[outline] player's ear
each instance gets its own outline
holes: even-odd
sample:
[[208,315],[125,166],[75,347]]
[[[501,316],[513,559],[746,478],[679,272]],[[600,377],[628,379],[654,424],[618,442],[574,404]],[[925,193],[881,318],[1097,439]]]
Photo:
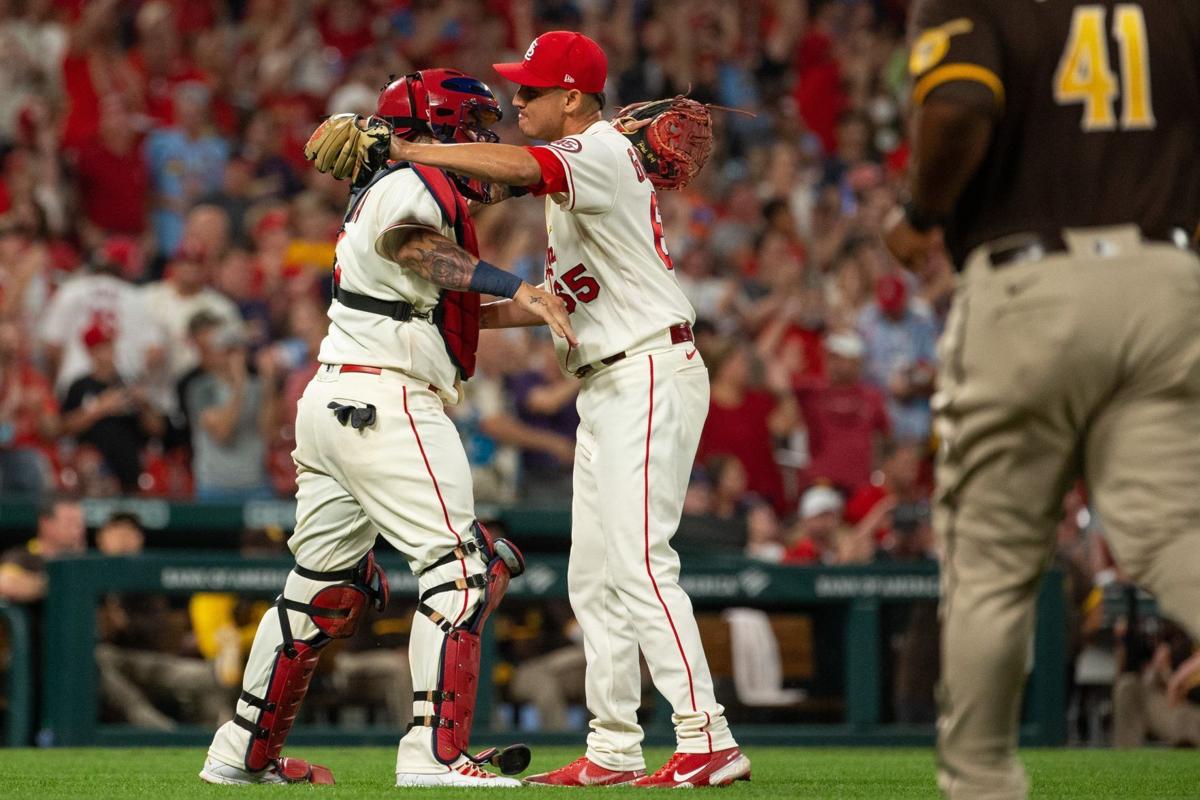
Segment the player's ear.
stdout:
[[570,89],[566,91],[564,98],[564,111],[569,114],[576,114],[582,110],[584,99],[583,93],[575,89]]

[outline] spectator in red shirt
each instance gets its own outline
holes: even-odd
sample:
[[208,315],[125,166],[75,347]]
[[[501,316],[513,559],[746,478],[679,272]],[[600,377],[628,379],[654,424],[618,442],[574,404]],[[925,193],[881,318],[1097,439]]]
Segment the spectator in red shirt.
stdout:
[[698,459],[703,463],[716,454],[732,455],[741,463],[746,473],[748,490],[764,498],[779,511],[783,511],[786,503],[781,470],[774,457],[774,440],[790,435],[798,419],[796,402],[790,387],[788,371],[780,364],[774,361],[765,368],[769,391],[751,387],[750,382],[751,355],[746,345],[734,342],[706,357],[711,378],[711,398],[708,416],[699,445]]
[[[794,98],[806,126],[819,137],[826,153],[833,153],[837,146],[837,120],[849,103],[842,85],[841,67],[834,52],[833,40],[825,27],[828,21],[818,16],[800,43],[797,58],[797,78]],[[834,4],[827,4],[823,10],[827,10]]]
[[129,114],[120,100],[114,97],[106,100],[102,107],[98,139],[88,141],[78,149],[76,168],[78,195],[86,221],[100,231],[87,232],[98,242],[104,233],[140,236],[146,228],[149,185],[148,168]]
[[836,333],[825,338],[827,382],[814,390],[801,392],[801,406],[808,431],[811,460],[809,471],[813,479],[827,481],[849,495],[859,487],[869,483],[878,446],[890,436],[890,426],[882,393],[861,381],[864,345],[857,333]]
[[66,112],[63,117],[61,143],[64,149],[78,148],[96,136],[100,117],[101,97],[119,95],[140,105],[141,82],[135,70],[131,68],[120,46],[120,17],[118,0],[95,0],[84,5],[79,19],[70,29],[71,43],[62,63],[61,82],[66,101]]
[[204,76],[186,52],[174,9],[165,0],[151,0],[140,7],[135,19],[138,43],[128,56],[129,65],[139,76],[142,81],[147,113],[153,120],[155,127],[169,127],[175,123],[175,88],[185,81],[203,81]]
[[[915,505],[928,499],[928,490],[921,484],[922,450],[917,444],[896,442],[885,445],[881,470],[873,476],[871,482],[858,488],[851,496],[847,503],[845,516],[849,523],[858,524],[886,501],[893,505]],[[877,544],[887,548],[891,538],[890,517],[883,517],[883,524],[874,529],[874,538]]]
[[825,485],[815,485],[805,491],[800,502],[799,519],[789,538],[789,544],[782,558],[782,563],[802,565],[823,563],[835,557],[836,535],[842,523],[843,499],[835,490]]

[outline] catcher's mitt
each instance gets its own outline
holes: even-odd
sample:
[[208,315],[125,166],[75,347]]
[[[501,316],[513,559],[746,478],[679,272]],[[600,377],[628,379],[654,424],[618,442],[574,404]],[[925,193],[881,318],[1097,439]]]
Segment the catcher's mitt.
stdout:
[[352,113],[343,113],[328,117],[311,135],[304,149],[305,158],[313,161],[320,172],[329,173],[339,180],[349,178],[356,184],[361,176],[367,179],[386,164],[392,130],[390,125],[376,117],[365,118]]
[[619,132],[627,136],[637,153],[653,185],[659,189],[670,190],[683,188],[695,177],[711,155],[713,144],[712,119],[709,108],[705,105],[680,95],[673,98],[632,104],[620,109],[612,123]]

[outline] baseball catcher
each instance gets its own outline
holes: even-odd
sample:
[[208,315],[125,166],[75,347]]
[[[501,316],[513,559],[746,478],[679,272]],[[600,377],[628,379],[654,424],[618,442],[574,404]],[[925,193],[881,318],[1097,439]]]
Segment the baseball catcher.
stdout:
[[476,79],[453,70],[431,69],[401,77],[385,87],[370,121],[344,116],[328,120],[314,136],[309,151],[318,166],[356,181],[336,246],[329,329],[319,352],[320,367],[298,403],[296,428],[297,524],[289,545],[297,561],[274,608],[263,617],[249,656],[234,719],[217,731],[200,778],[222,784],[302,782],[333,783],[329,769],[280,756],[322,650],[331,640],[353,635],[369,605],[381,610],[388,601],[388,581],[370,554],[378,532],[405,556],[421,590],[408,649],[414,692],[414,720],[399,745],[396,766],[397,786],[518,787],[518,782],[479,768],[488,763],[511,775],[527,767],[530,751],[523,745],[468,754],[480,668],[480,635],[486,621],[525,564],[515,545],[492,538],[475,517],[469,466],[457,431],[443,408],[458,401],[462,383],[474,373],[481,293],[510,298],[551,324],[570,329],[561,300],[480,259],[466,197],[472,186],[442,170],[405,163],[384,163],[390,137],[455,142],[497,141],[490,129],[502,113],[488,87]]

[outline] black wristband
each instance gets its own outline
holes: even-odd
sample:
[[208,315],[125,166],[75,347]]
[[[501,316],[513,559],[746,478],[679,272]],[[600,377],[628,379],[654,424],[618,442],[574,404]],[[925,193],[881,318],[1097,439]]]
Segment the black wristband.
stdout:
[[944,224],[945,218],[927,213],[910,200],[903,206],[906,220],[913,229],[921,233],[927,232],[933,228]]
[[508,298],[513,298],[521,286],[522,282],[520,278],[480,259],[477,263],[468,288],[474,292]]

